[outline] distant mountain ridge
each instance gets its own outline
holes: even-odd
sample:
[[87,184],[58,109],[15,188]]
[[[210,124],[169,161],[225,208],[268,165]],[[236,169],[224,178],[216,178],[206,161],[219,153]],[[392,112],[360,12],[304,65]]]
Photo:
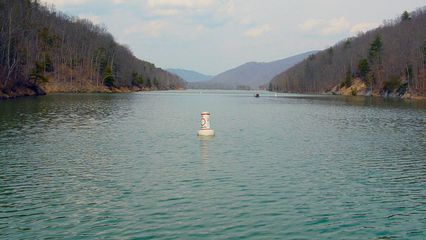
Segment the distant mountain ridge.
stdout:
[[252,89],[258,89],[260,85],[265,85],[277,75],[283,72],[289,68],[302,61],[309,56],[318,52],[319,51],[311,51],[279,60],[268,62],[249,62],[232,69],[226,71],[217,75],[210,80],[203,82],[188,85],[189,88],[212,88],[227,89],[244,88],[248,87]]
[[195,71],[183,69],[175,68],[170,68],[166,70],[180,77],[184,80],[188,82],[200,82],[207,81],[213,78],[213,76],[200,73]]

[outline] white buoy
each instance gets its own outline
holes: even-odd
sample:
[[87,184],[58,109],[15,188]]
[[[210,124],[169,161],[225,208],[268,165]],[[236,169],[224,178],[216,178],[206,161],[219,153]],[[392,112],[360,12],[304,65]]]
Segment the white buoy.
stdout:
[[210,127],[210,113],[208,112],[202,112],[201,115],[201,130],[198,131],[198,135],[201,136],[214,136],[214,129],[213,131]]

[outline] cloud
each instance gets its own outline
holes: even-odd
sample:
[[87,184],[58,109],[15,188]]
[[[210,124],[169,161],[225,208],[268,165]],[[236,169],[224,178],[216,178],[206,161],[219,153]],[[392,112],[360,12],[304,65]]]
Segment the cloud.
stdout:
[[253,22],[250,18],[246,17],[243,17],[239,19],[238,22],[239,24],[244,25],[248,25],[253,24]]
[[232,1],[227,1],[227,2],[221,5],[220,6],[218,9],[218,13],[221,15],[225,15],[229,16],[234,14],[236,10],[236,6],[234,2]]
[[303,32],[309,32],[316,33],[321,35],[326,36],[336,35],[342,33],[350,33],[351,35],[355,35],[361,32],[364,32],[374,28],[380,25],[378,22],[363,22],[352,25],[344,16],[339,18],[323,19],[309,19],[299,25],[299,29]]
[[140,22],[125,29],[124,30],[124,34],[129,35],[142,33],[143,34],[150,37],[158,37],[164,28],[167,27],[167,23],[165,21],[153,20],[155,21],[141,22]]
[[229,22],[233,19],[233,15],[236,10],[236,6],[233,0],[225,0],[221,1],[213,0],[146,0],[142,5],[143,12],[145,12],[147,17],[150,18],[162,19],[169,22],[171,24],[188,25],[196,26],[200,24],[208,28],[215,28],[220,27]]
[[362,32],[365,32],[378,26],[379,26],[379,23],[375,22],[361,22],[363,23],[354,24],[350,30],[351,35],[355,35]]
[[93,0],[41,0],[45,3],[50,4],[54,4],[56,6],[60,7],[72,5],[82,5],[90,2]]
[[212,0],[148,0],[147,5],[152,8],[177,8],[202,9],[207,8],[213,5],[214,1]]
[[117,4],[122,4],[130,1],[126,0],[111,0],[112,3]]
[[336,19],[331,19],[328,23],[321,31],[322,34],[327,35],[331,35],[340,33],[347,30],[350,26],[350,23],[343,17]]
[[153,14],[157,16],[164,16],[162,17],[171,16],[175,16],[179,14],[179,10],[175,9],[156,9],[152,11]]
[[314,29],[319,26],[324,24],[326,22],[325,20],[317,19],[308,19],[303,23],[299,25],[300,30],[302,30],[304,32],[308,32]]
[[90,21],[95,24],[101,24],[102,21],[101,20],[99,16],[88,14],[81,14],[77,17],[84,19],[86,19]]
[[350,24],[348,20],[344,17],[339,17],[341,18],[321,19],[309,19],[299,25],[299,29],[304,32],[314,32],[319,33],[322,35],[333,35],[345,32],[350,28]]
[[262,24],[264,25],[257,26],[249,29],[244,32],[244,36],[251,37],[253,38],[258,37],[272,30],[272,28],[270,24]]
[[[56,6],[56,7],[75,6],[87,4],[93,2],[95,2],[95,0],[40,0],[43,2],[48,4],[52,4]],[[109,2],[115,5],[122,4],[129,2],[131,1],[129,0],[109,0]],[[99,4],[101,4],[100,2]],[[107,4],[109,4],[108,2]]]

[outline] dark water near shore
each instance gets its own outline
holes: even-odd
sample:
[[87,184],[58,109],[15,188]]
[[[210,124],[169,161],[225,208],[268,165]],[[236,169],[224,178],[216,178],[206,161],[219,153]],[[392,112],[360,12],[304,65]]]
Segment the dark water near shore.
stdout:
[[[421,101],[384,100],[377,98],[288,95],[276,97],[269,93],[261,93],[261,98],[254,98],[252,92],[236,91],[215,91],[205,92],[187,91],[122,94],[69,94],[20,99],[0,102],[0,239],[40,239],[44,238],[73,239],[111,238],[118,239],[198,239],[202,238],[229,239],[235,238],[262,239],[426,239],[426,103]],[[212,126],[217,135],[210,139],[201,139],[196,136],[201,111],[211,111]]]

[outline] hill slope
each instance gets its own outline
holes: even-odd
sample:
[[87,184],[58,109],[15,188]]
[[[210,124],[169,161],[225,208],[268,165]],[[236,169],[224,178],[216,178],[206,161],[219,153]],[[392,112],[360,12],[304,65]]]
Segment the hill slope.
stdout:
[[253,89],[258,89],[260,85],[268,83],[273,77],[306,58],[317,51],[312,51],[305,53],[301,54],[275,61],[269,62],[252,62],[246,63],[237,67],[224,72],[217,75],[210,80],[204,83],[199,84],[201,87],[206,86],[212,88],[229,88],[234,89],[240,86],[247,86]]
[[0,98],[24,95],[37,95],[46,92],[107,91],[121,91],[117,88],[126,89],[170,89],[181,88],[186,85],[180,78],[157,67],[153,64],[136,58],[128,48],[115,42],[114,38],[103,28],[93,24],[87,20],[71,17],[41,4],[37,1],[25,0],[18,0],[10,1],[0,0]]
[[184,80],[188,82],[200,82],[210,80],[213,76],[203,74],[195,71],[183,69],[170,68],[166,70],[180,77]]
[[[277,76],[270,83],[269,90],[287,92],[320,93],[326,91],[331,91],[338,94],[341,88],[349,89],[350,94],[379,95],[404,95],[407,91],[411,94],[426,96],[426,8],[422,8],[410,13],[404,12],[400,18],[386,22],[383,26],[353,38],[346,39],[329,48],[314,55]],[[366,86],[361,90],[352,85],[356,82],[359,86],[360,81]]]

